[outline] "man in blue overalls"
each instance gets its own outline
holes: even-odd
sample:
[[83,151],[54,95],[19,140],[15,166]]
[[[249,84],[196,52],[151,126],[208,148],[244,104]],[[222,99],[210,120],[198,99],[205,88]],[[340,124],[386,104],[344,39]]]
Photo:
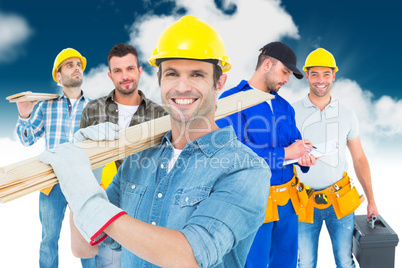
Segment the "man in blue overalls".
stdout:
[[303,78],[302,73],[296,68],[296,55],[288,46],[280,42],[272,42],[263,47],[259,56],[255,72],[249,81],[242,80],[239,85],[223,93],[221,98],[243,91],[252,90],[261,90],[276,96],[272,100],[252,107],[217,121],[218,126],[222,128],[228,125],[232,125],[240,141],[248,146],[261,157],[265,159],[272,171],[270,195],[264,223],[257,233],[247,259],[246,267],[296,267],[297,261],[298,218],[296,213],[300,205],[296,194],[291,198],[292,192],[296,193],[297,181],[294,170],[293,164],[284,164],[285,159],[293,159],[301,166],[303,172],[307,172],[310,165],[315,164],[316,159],[307,153],[312,149],[312,144],[307,140],[302,140],[300,133],[296,126],[294,110],[288,102],[277,93],[282,86],[287,83],[292,72],[299,79]]

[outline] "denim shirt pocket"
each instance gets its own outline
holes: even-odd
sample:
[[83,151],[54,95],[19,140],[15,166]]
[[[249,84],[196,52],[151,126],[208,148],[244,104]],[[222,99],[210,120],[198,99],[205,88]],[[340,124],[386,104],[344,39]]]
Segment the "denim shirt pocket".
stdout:
[[122,195],[120,204],[122,209],[129,215],[136,218],[140,204],[146,190],[147,186],[140,185],[127,181],[122,181],[121,186],[122,191]]
[[179,189],[176,194],[174,198],[175,200],[175,204],[178,205],[183,208],[184,207],[190,207],[195,205],[205,199],[209,197],[212,187],[208,186],[198,186],[198,187],[183,189]]

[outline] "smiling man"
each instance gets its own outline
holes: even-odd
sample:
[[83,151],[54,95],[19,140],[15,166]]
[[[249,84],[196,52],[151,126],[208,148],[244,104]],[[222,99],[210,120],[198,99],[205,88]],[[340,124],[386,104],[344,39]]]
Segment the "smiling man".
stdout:
[[74,222],[83,237],[76,232],[72,234],[79,256],[91,257],[98,252],[98,246],[90,246],[86,241],[96,244],[109,236],[103,243],[122,250],[122,267],[229,267],[240,268],[244,266],[247,254],[256,232],[263,221],[269,188],[270,171],[266,163],[248,148],[236,140],[235,134],[232,128],[219,129],[214,120],[217,93],[223,88],[227,78],[225,72],[231,68],[221,37],[210,25],[193,16],[185,16],[178,21],[167,27],[160,37],[150,61],[151,66],[159,67],[158,74],[164,108],[170,113],[171,130],[163,138],[160,144],[126,158],[105,194],[96,181],[91,171],[88,158],[83,150],[70,144],[42,153],[39,159],[52,165],[74,214]]
[[[52,73],[53,78],[55,82],[62,86],[63,90],[63,95],[57,99],[45,101],[41,102],[36,110],[35,114],[31,117],[34,107],[39,102],[17,102],[19,117],[16,128],[19,139],[23,145],[28,146],[33,144],[45,134],[46,148],[50,149],[60,144],[67,142],[72,142],[75,133],[79,128],[82,111],[90,100],[86,97],[81,89],[83,78],[83,72],[86,66],[86,58],[82,56],[79,52],[71,48],[68,48],[61,51],[57,56],[54,62]],[[58,241],[67,203],[60,189],[59,184],[44,190],[40,194],[39,202],[40,218],[42,225],[42,239],[40,247],[40,258],[39,263],[41,268],[48,267],[58,267]],[[83,258],[82,263],[83,267],[93,267],[93,260],[84,260]]]
[[[363,188],[368,200],[367,213],[367,220],[373,214],[378,217],[378,213],[373,192],[369,164],[362,147],[359,135],[359,124],[355,113],[350,109],[331,97],[332,84],[335,79],[338,68],[332,54],[323,48],[318,48],[309,54],[305,62],[304,70],[309,84],[310,92],[305,98],[293,104],[296,114],[296,121],[303,137],[309,139],[316,144],[329,144],[334,140],[338,141],[337,152],[318,159],[316,166],[306,174],[300,174],[300,179],[313,190],[304,214],[299,216],[299,268],[316,268],[317,262],[318,243],[322,225],[325,221],[332,243],[336,267],[351,268],[355,266],[352,256],[352,242],[354,227],[354,211],[360,204],[359,196],[353,183],[346,172],[348,168],[346,157],[346,146],[351,154],[356,175]],[[320,148],[325,153],[327,146]]]
[[[113,46],[108,55],[108,60],[109,70],[108,75],[115,87],[107,96],[91,101],[84,110],[82,115],[80,128],[82,128],[107,122],[118,124],[120,129],[124,129],[131,126],[157,118],[167,114],[162,107],[149,99],[145,95],[138,87],[142,72],[142,68],[139,63],[137,51],[133,46],[121,43]],[[122,161],[120,160],[116,162],[118,168]]]

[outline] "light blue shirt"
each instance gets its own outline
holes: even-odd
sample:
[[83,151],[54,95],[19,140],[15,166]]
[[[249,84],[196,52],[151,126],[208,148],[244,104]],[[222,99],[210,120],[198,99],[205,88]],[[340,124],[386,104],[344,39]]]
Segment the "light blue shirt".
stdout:
[[[171,143],[171,132],[168,132],[162,140],[161,144],[126,158],[112,182],[107,189],[107,194],[111,202],[126,211],[129,215],[147,223],[178,230],[184,234],[192,248],[196,259],[200,267],[244,267],[247,255],[257,230],[263,223],[269,191],[271,172],[266,162],[244,145],[237,141],[235,133],[230,126],[211,133],[188,143],[181,153],[171,171],[167,171],[168,164],[173,154],[173,147]],[[122,267],[156,267],[141,259],[126,249],[122,247]],[[120,247],[113,244],[114,249]]]
[[321,153],[325,154],[333,148],[327,148],[332,141],[337,141],[337,146],[338,150],[334,153],[325,156],[318,159],[315,165],[311,167],[309,173],[305,173],[298,172],[298,176],[303,183],[317,190],[324,189],[342,179],[344,173],[348,168],[346,157],[347,142],[359,136],[359,124],[356,114],[350,109],[338,101],[331,98],[331,102],[322,111],[312,103],[307,95],[305,98],[293,104],[296,113],[296,117],[297,126],[300,130],[303,139],[308,139],[314,144],[325,144],[324,150],[319,148]]

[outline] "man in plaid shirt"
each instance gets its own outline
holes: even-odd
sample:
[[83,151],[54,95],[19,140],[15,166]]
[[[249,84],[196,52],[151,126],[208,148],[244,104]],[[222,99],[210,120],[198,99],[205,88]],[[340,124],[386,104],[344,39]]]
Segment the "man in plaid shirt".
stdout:
[[[49,149],[66,142],[72,142],[74,134],[79,128],[82,112],[87,103],[90,101],[84,94],[81,88],[83,80],[83,72],[86,66],[86,59],[77,51],[71,48],[68,48],[61,51],[57,56],[54,63],[52,74],[53,78],[59,85],[63,87],[63,94],[59,98],[51,100],[44,101],[40,103],[33,116],[31,114],[38,101],[31,102],[27,101],[23,102],[17,102],[19,117],[16,128],[19,139],[24,146],[29,146],[33,144],[45,134],[46,148]],[[39,201],[39,208],[40,218],[42,225],[42,240],[40,246],[40,267],[58,267],[58,242],[67,203],[60,189],[59,183],[55,185],[42,190]],[[95,263],[94,258],[81,260],[83,267],[94,267]]]
[[[143,92],[138,89],[139,80],[142,72],[142,68],[139,63],[137,51],[133,46],[121,43],[113,46],[108,55],[108,60],[109,70],[108,77],[112,80],[115,87],[108,95],[91,101],[85,108],[82,114],[80,128],[84,128],[102,123],[109,122],[119,125],[119,129],[124,129],[168,114],[163,107],[148,99]],[[120,258],[121,252],[112,251],[109,247],[101,247],[99,252],[96,257],[96,264],[97,268],[104,267],[102,263],[108,263],[108,268],[116,267],[120,267]],[[110,181],[106,181],[102,176],[102,182],[106,188]],[[124,160],[118,160],[115,162],[117,169]]]

